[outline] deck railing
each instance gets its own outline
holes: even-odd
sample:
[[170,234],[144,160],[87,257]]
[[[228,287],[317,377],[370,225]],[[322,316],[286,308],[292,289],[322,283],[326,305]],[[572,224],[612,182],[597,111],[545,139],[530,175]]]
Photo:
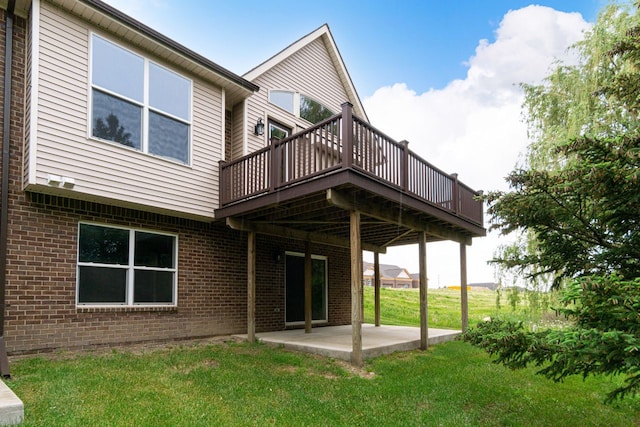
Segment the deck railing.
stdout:
[[482,202],[475,198],[480,194],[457,180],[457,174],[450,175],[443,172],[408,149],[408,141],[396,142],[352,113],[352,104],[345,103],[341,113],[283,140],[272,140],[269,146],[231,162],[221,162],[220,174],[221,194],[221,206],[266,193],[277,191],[281,188],[344,168],[358,170],[392,187],[405,192],[451,213],[465,218],[479,225],[483,223]]

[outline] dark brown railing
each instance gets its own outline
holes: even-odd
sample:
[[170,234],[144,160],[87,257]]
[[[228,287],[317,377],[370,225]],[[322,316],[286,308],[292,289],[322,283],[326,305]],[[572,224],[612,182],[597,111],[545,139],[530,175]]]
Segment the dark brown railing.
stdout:
[[273,140],[269,146],[231,162],[220,162],[221,206],[266,193],[274,192],[284,187],[344,168],[356,169],[378,180],[449,212],[467,219],[479,225],[483,224],[482,202],[475,199],[479,194],[458,180],[456,174],[450,175],[446,174],[408,149],[408,141],[396,142],[361,119],[352,114],[352,104],[345,103],[341,113],[288,138],[281,140]]

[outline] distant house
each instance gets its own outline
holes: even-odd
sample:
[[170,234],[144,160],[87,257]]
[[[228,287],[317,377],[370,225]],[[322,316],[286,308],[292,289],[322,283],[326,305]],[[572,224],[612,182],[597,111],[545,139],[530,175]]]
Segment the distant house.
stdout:
[[[406,288],[419,287],[417,286],[413,286],[413,282],[412,275],[404,268],[394,265],[380,264],[380,275],[381,287],[396,288]],[[365,286],[373,286],[374,282],[374,263],[363,262],[363,282]]]

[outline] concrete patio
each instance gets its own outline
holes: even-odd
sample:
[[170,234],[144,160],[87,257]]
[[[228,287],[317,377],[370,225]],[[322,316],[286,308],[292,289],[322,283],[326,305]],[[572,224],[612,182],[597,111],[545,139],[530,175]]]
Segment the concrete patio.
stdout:
[[[302,329],[260,333],[256,333],[257,340],[268,345],[279,346],[292,350],[317,354],[338,359],[351,360],[352,346],[352,329],[350,324],[341,326],[315,327],[309,335]],[[371,324],[362,324],[362,340],[363,358],[367,359],[399,351],[408,351],[420,348],[420,329],[416,327],[396,326],[382,326],[376,327]],[[462,333],[457,330],[434,329],[430,328],[428,332],[428,344],[433,345],[453,340]],[[247,335],[236,335],[243,339],[247,339]]]

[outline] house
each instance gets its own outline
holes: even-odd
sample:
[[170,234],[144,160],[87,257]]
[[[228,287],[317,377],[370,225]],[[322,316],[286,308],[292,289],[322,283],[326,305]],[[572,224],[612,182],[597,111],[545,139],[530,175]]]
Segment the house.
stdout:
[[148,341],[165,341],[245,332],[252,341],[256,331],[351,324],[354,331],[354,363],[360,363],[358,338],[361,325],[361,250],[384,253],[388,246],[418,243],[423,252],[427,242],[446,239],[461,243],[461,254],[474,237],[484,236],[482,204],[474,198],[478,193],[413,153],[405,141],[397,142],[371,126],[327,25],[318,28],[241,77],[98,0],[11,0],[0,3],[2,76],[2,191],[0,232],[0,363],[7,355]]
[[[385,264],[380,264],[380,287],[399,288],[413,288],[413,275],[409,273],[406,269],[395,265]],[[375,263],[363,262],[363,279],[365,286],[373,286],[375,278]]]

